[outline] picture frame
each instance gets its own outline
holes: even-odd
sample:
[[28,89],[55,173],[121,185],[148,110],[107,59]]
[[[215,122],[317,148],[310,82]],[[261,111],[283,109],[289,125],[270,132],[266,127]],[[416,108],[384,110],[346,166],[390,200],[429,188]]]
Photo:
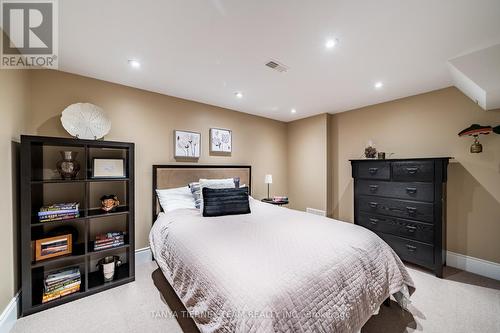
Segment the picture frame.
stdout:
[[210,135],[209,133],[210,141],[210,153],[215,154],[230,155],[232,152],[232,131],[228,129],[216,128],[210,128]]
[[35,240],[35,261],[40,261],[60,256],[68,255],[72,253],[72,234],[65,234],[67,235],[62,235]]
[[92,167],[92,178],[126,178],[125,163],[125,158],[93,158]]
[[179,159],[199,159],[201,154],[201,133],[197,132],[182,130],[174,130],[174,158]]

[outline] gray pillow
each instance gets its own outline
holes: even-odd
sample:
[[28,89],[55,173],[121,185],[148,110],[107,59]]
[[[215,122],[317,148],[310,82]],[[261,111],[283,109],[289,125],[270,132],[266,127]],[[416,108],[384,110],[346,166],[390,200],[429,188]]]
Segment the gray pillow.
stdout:
[[195,207],[198,209],[200,209],[201,204],[202,200],[201,195],[201,186],[199,182],[194,182],[189,184],[189,187],[191,191],[193,197],[195,201]]

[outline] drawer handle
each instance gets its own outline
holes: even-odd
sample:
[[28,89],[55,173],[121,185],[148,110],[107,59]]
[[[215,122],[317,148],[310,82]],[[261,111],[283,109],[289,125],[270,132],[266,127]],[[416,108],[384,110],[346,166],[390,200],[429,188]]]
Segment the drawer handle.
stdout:
[[417,192],[417,188],[415,187],[407,187],[406,190],[408,194],[416,194]]
[[408,230],[408,232],[413,233],[415,232],[417,228],[415,226],[407,225],[406,227]]
[[369,218],[370,223],[373,225],[378,225],[376,224],[380,221],[378,219],[374,218]]
[[413,207],[406,207],[408,214],[412,216],[416,215],[417,211],[417,208]]
[[370,192],[376,192],[378,189],[378,185],[369,185],[369,188]]
[[406,246],[409,252],[415,252],[417,249],[418,248],[412,245],[407,244]]
[[378,207],[378,203],[376,202],[370,202],[369,205],[371,208],[377,208]]
[[373,167],[369,168],[368,170],[371,175],[375,175],[377,173],[378,169],[379,168]]
[[413,175],[417,173],[418,169],[418,167],[407,167],[406,169],[407,173]]

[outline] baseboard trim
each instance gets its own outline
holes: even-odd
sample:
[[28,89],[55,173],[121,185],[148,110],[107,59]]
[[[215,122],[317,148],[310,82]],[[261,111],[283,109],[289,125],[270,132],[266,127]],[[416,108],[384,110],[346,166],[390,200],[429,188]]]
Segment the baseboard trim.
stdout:
[[19,305],[20,298],[19,296],[20,292],[18,292],[11,300],[3,311],[0,316],[0,333],[9,333],[12,328],[17,320]]
[[152,260],[152,253],[149,246],[145,248],[137,249],[135,252],[135,262],[136,264],[140,264],[153,261]]
[[473,273],[479,275],[498,280],[500,280],[500,264],[469,256],[449,251],[447,251],[446,260],[446,264],[449,266]]

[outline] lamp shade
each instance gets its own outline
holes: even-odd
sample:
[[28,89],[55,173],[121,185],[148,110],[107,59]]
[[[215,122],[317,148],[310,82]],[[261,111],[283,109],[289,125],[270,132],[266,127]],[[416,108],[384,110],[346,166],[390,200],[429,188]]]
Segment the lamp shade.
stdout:
[[264,183],[267,184],[272,184],[272,176],[271,174],[267,174],[266,176],[265,174],[265,178]]

